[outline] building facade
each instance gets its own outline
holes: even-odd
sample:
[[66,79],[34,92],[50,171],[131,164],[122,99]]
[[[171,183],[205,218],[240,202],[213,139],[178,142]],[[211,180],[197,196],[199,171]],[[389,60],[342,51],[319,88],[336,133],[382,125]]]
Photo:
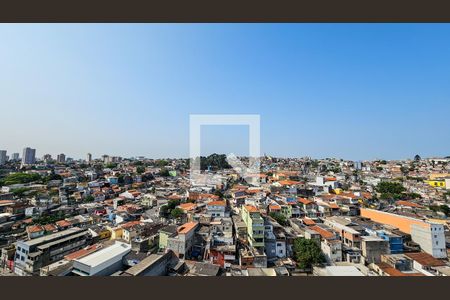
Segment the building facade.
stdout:
[[4,165],[7,161],[7,151],[5,150],[0,150],[0,165]]
[[243,205],[241,211],[241,216],[243,221],[247,226],[247,232],[248,242],[250,246],[257,248],[264,248],[264,221],[260,213],[256,207],[248,205]]
[[66,255],[82,248],[88,244],[90,236],[88,230],[76,227],[74,227],[69,229],[45,236],[26,241],[18,241],[16,245],[16,253],[14,263],[14,270],[17,275],[31,275],[39,273],[39,269],[61,259]]
[[27,147],[23,149],[22,162],[23,165],[27,165],[34,164],[36,160],[35,158],[36,150],[28,147]]

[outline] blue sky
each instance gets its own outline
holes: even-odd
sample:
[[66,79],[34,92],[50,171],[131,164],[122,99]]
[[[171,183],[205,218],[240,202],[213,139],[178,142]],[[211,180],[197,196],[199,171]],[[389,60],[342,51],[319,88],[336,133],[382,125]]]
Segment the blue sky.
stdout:
[[[337,157],[347,159],[399,159],[411,157],[417,153],[424,157],[450,155],[450,24],[25,24],[1,24],[0,29],[0,129],[0,148],[19,153],[26,146],[37,148],[37,155],[64,153],[68,156],[78,158],[90,152],[96,157],[105,154],[125,156],[170,157],[187,157],[189,148],[189,114],[261,114],[261,148],[263,153],[279,156]],[[202,150],[205,155],[212,152],[247,154],[248,129],[241,126],[204,128],[202,136]]]

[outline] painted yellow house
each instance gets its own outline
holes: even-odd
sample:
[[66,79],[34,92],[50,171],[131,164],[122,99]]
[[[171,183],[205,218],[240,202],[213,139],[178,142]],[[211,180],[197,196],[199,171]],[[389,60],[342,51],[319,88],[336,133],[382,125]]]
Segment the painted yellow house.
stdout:
[[333,190],[336,195],[338,195],[342,193],[344,191],[340,188],[337,188]]
[[433,187],[437,187],[446,188],[446,181],[444,180],[426,180],[425,183],[426,183]]
[[107,227],[107,228],[111,233],[111,239],[113,240],[122,238],[123,232],[123,228],[119,227]]
[[99,239],[109,239],[111,236],[111,231],[106,228],[102,228],[98,233],[99,235]]

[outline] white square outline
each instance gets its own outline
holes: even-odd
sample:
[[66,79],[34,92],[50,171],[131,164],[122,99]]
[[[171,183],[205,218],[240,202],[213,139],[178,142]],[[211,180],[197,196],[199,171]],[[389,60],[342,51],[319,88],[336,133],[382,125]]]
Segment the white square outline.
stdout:
[[[214,182],[214,175],[201,174],[200,160],[194,160],[194,158],[201,156],[201,126],[206,125],[245,125],[249,126],[249,152],[250,168],[245,170],[245,172],[239,172],[241,176],[245,178],[248,173],[259,173],[260,147],[260,115],[254,114],[190,114],[190,134],[189,138],[190,162],[190,177],[191,185],[195,185],[195,183],[203,183]],[[256,177],[252,182],[253,185],[260,185],[259,177]]]

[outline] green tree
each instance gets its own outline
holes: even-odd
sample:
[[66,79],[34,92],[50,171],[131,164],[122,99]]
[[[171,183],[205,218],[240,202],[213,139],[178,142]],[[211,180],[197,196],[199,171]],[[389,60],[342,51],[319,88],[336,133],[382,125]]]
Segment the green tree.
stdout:
[[161,205],[159,212],[160,216],[167,217],[168,213],[169,215],[169,210],[168,205],[163,205],[162,207]]
[[275,212],[271,212],[269,215],[279,223],[279,224],[284,226],[288,225],[288,223],[287,219],[283,214]]
[[405,177],[409,172],[410,171],[408,167],[404,166],[401,166],[400,170]]
[[108,163],[104,166],[109,169],[113,169],[117,167],[118,164],[116,163],[114,163],[110,162],[112,163]]
[[30,190],[29,188],[25,187],[20,187],[22,188],[17,188],[12,190],[12,192],[15,196],[20,198],[23,197],[26,192]]
[[224,154],[218,154],[214,153],[206,157],[202,156],[194,159],[196,160],[200,159],[200,164],[201,170],[205,170],[209,168],[213,169],[214,170],[228,169],[232,167],[228,164],[226,155]]
[[433,205],[429,206],[429,209],[435,212],[440,212],[444,213],[447,217],[450,216],[450,208],[446,205]]
[[158,173],[159,176],[167,177],[171,174],[169,174],[169,170],[168,169],[163,167]]
[[33,173],[29,174],[27,173],[19,172],[17,173],[13,173],[8,175],[4,178],[0,180],[0,185],[6,185],[21,184],[28,183],[41,180],[41,176],[38,174]]
[[214,195],[219,196],[221,198],[225,197],[224,196],[223,192],[220,190],[215,190],[214,193]]
[[42,180],[44,184],[48,184],[50,181],[55,180],[61,180],[63,179],[62,176],[61,176],[57,174],[52,173],[52,174],[45,176]]
[[179,205],[180,205],[181,201],[179,200],[169,200],[168,205],[169,209],[171,210],[175,208]]
[[84,202],[91,202],[95,201],[95,198],[91,195],[89,195],[85,197]]
[[172,212],[170,213],[172,217],[176,219],[181,217],[182,216],[184,212],[183,210],[179,208],[176,208],[170,211]]
[[321,250],[319,246],[314,240],[302,238],[295,238],[293,246],[294,256],[300,269],[307,269],[311,268],[315,264],[319,264],[325,262],[325,257]]
[[156,164],[156,166],[160,167],[164,167],[168,165],[169,164],[167,160],[157,160],[155,164]]
[[136,168],[136,172],[139,174],[141,174],[145,172],[145,167],[143,166],[139,166]]
[[417,193],[406,193],[404,194],[406,199],[420,199],[421,197],[421,195]]
[[377,185],[376,190],[377,192],[382,193],[400,194],[404,192],[406,190],[402,184],[397,182],[381,182]]

